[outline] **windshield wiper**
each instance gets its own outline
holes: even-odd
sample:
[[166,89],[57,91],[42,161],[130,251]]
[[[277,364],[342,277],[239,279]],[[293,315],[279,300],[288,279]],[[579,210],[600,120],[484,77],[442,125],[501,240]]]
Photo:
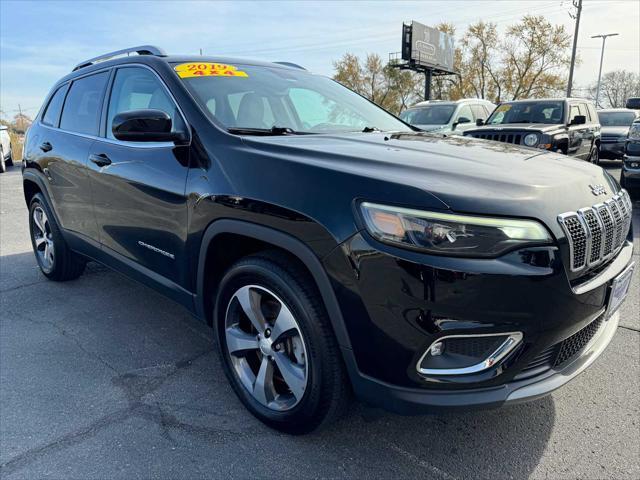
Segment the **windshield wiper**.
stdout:
[[231,127],[227,129],[228,132],[236,134],[247,135],[265,135],[263,136],[272,135],[276,136],[279,135],[298,135],[305,134],[305,132],[298,132],[288,127],[274,126],[270,128],[255,128],[235,127]]
[[366,126],[362,131],[362,133],[366,133],[379,132],[382,131],[376,127],[372,127]]

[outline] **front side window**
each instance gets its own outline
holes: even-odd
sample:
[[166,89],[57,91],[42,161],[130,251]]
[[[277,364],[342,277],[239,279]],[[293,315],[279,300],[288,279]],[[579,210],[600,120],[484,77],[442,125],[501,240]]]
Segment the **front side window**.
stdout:
[[179,117],[176,105],[154,73],[145,68],[135,67],[128,67],[118,69],[114,80],[108,107],[106,134],[108,138],[114,139],[112,128],[113,119],[117,114],[127,111],[145,109],[161,110],[169,115],[175,128],[176,122]]
[[366,128],[373,128],[385,131],[411,131],[408,127],[385,111],[331,79],[302,71],[274,67],[243,65],[224,65],[208,63],[175,65],[176,71],[196,100],[207,114],[228,129],[257,129],[267,131],[274,127],[286,128],[301,133],[324,133],[360,131]]
[[455,105],[444,105],[432,104],[407,110],[401,114],[401,118],[408,123],[415,125],[444,125],[448,124],[456,109]]
[[458,122],[463,118],[467,120],[469,121],[467,123],[471,122],[474,120],[473,115],[471,109],[468,105],[463,105],[460,110],[456,120]]
[[60,115],[68,85],[64,85],[59,87],[52,97],[48,105],[42,118],[42,123],[49,126],[57,127],[60,119]]
[[108,72],[103,72],[75,80],[72,84],[65,100],[60,123],[60,128],[68,131],[91,135],[97,135],[99,127],[99,117],[102,97],[108,78]]
[[573,123],[576,117],[582,114],[578,106],[579,105],[572,105],[570,111],[569,124]]
[[599,112],[598,115],[601,126],[630,126],[634,122],[635,118],[635,112]]
[[524,102],[504,103],[499,105],[490,116],[487,123],[492,125],[525,123],[560,124],[563,120],[564,109],[563,102],[559,101],[537,102],[528,102]]

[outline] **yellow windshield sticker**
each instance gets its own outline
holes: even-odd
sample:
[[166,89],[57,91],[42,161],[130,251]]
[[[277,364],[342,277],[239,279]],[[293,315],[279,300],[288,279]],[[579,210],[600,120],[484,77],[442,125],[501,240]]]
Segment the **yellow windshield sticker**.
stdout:
[[508,104],[503,104],[499,106],[498,106],[496,110],[496,112],[505,112],[511,109],[512,107],[512,105]]
[[232,65],[206,62],[194,62],[190,63],[184,63],[176,66],[175,70],[180,78],[187,78],[205,76],[241,77],[248,77],[247,73]]

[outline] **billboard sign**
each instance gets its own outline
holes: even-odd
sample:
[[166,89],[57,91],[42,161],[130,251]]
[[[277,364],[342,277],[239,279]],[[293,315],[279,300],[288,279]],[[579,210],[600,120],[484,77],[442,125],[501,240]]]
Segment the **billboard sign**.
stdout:
[[455,73],[453,66],[454,58],[454,41],[453,37],[445,33],[417,22],[413,21],[410,25],[403,25],[403,34],[402,57],[405,60],[427,68],[431,68],[445,72]]

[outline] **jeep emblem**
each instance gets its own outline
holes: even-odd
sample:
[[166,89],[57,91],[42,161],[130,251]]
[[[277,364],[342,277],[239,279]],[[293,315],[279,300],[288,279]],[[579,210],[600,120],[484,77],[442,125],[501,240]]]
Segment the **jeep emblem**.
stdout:
[[602,195],[607,193],[606,192],[605,187],[602,185],[591,185],[590,183],[589,187],[590,187],[593,194],[593,195],[598,196]]

